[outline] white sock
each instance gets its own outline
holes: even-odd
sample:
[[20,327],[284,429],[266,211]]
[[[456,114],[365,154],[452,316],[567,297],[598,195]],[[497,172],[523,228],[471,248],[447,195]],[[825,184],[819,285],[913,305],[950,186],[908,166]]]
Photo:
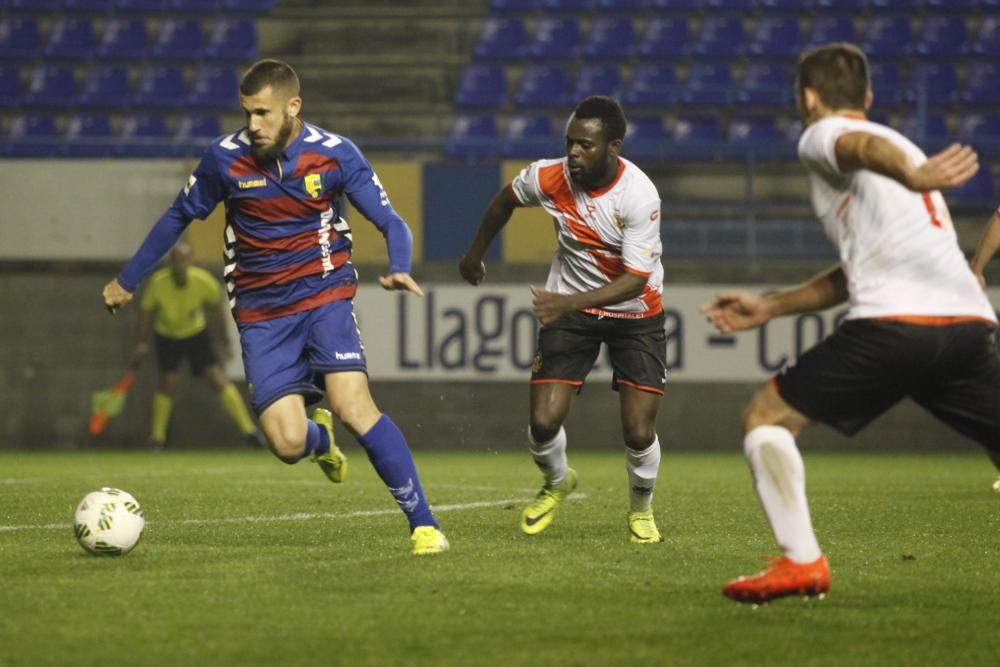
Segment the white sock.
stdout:
[[536,464],[543,474],[547,485],[559,483],[566,477],[568,466],[566,451],[567,438],[565,431],[562,427],[554,438],[547,442],[540,443],[535,441],[529,427],[528,432],[529,450],[533,457]]
[[746,435],[744,441],[744,450],[753,473],[757,493],[772,528],[776,541],[787,557],[796,562],[803,563],[813,562],[822,555],[813,531],[806,498],[804,465],[791,432],[782,427],[766,425],[755,428]]
[[643,512],[650,509],[661,457],[660,445],[657,437],[655,437],[653,443],[643,451],[637,451],[626,447],[626,466],[629,483],[630,511],[635,512]]

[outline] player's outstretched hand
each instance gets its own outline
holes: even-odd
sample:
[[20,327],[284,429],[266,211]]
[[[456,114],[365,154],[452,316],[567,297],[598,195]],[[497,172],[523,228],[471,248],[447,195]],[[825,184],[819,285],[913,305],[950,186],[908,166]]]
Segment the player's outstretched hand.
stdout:
[[102,293],[105,305],[108,310],[111,314],[116,314],[119,308],[125,305],[132,300],[133,294],[122,287],[117,279],[113,279],[104,286]]
[[570,303],[566,295],[551,292],[532,286],[530,288],[533,299],[532,305],[534,313],[542,325],[549,325],[555,322],[561,317],[574,309]]
[[463,279],[473,285],[477,285],[484,280],[486,273],[484,261],[471,258],[468,254],[465,254],[459,264],[459,271]]
[[969,181],[977,172],[979,168],[978,155],[971,147],[955,143],[942,151],[928,158],[926,162],[912,172],[910,176],[908,187],[916,192],[925,192],[948,189],[960,186]]
[[753,328],[765,323],[772,318],[772,312],[764,297],[750,292],[740,290],[719,293],[714,300],[701,306],[700,311],[721,333],[726,334]]
[[423,291],[411,276],[407,273],[393,273],[386,276],[380,276],[378,280],[383,289],[408,291],[420,296],[424,295]]

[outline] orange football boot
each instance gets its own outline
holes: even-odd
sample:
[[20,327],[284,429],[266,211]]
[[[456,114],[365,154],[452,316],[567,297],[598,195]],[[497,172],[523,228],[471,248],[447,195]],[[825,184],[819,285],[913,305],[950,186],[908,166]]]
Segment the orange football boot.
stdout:
[[827,557],[824,555],[810,563],[796,563],[787,557],[768,559],[772,562],[767,569],[756,575],[734,579],[727,583],[723,590],[724,595],[736,601],[758,604],[788,595],[823,596],[830,588],[830,573]]

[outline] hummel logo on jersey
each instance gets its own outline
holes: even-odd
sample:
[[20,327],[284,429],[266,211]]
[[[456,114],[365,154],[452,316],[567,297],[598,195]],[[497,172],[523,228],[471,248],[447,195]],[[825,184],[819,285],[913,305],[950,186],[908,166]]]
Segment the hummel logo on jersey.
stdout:
[[190,191],[196,183],[197,179],[195,175],[191,174],[184,188],[184,192],[185,196],[189,195]]
[[246,189],[257,188],[262,187],[266,187],[267,183],[266,179],[262,178],[257,179],[243,180],[238,181],[238,186],[241,190]]
[[314,200],[319,197],[322,187],[322,183],[320,174],[309,174],[304,178],[303,183],[306,191]]

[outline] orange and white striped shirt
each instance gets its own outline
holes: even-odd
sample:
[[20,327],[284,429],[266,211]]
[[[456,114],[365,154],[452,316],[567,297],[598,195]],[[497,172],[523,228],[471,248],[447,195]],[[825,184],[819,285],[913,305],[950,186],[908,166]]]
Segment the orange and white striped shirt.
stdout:
[[572,181],[565,158],[536,161],[524,168],[511,184],[512,191],[523,206],[541,206],[554,217],[558,244],[546,285],[546,290],[563,294],[573,294],[594,291],[628,272],[648,279],[643,291],[637,298],[585,311],[604,316],[632,319],[654,316],[662,311],[662,292],[663,270],[661,262],[662,246],[660,236],[660,198],[653,182],[632,162],[619,157],[619,171],[616,180],[600,190],[589,190]]
[[949,317],[968,317],[996,322],[993,310],[959,247],[948,209],[940,192],[922,193],[913,192],[894,180],[867,170],[843,172],[838,163],[836,151],[837,140],[848,132],[864,132],[886,139],[904,152],[916,167],[928,159],[921,150],[905,137],[891,128],[857,117],[838,115],[824,118],[813,123],[802,133],[798,148],[800,158],[810,175],[813,207],[828,236],[837,248],[850,293],[848,319],[865,318],[919,319]]

